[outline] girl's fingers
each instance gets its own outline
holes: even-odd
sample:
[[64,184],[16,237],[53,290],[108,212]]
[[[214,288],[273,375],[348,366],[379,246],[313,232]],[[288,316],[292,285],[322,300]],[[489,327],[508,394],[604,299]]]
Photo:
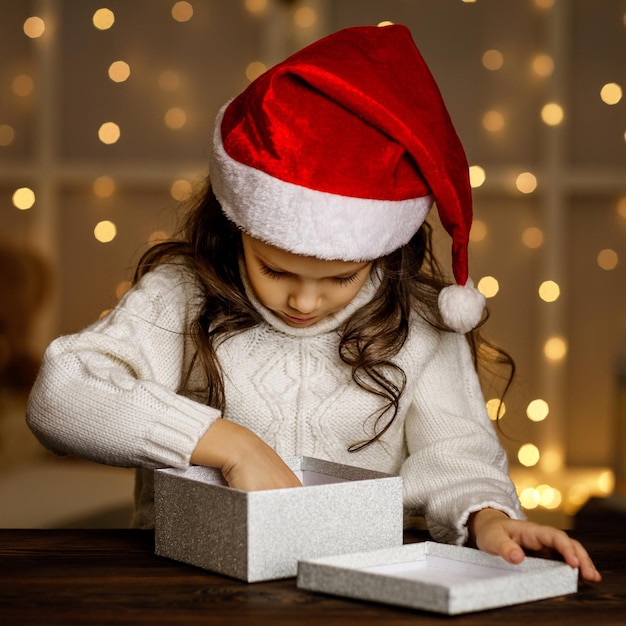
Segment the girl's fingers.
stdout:
[[583,546],[576,540],[563,531],[547,526],[523,522],[514,529],[521,531],[517,537],[512,537],[522,546],[534,550],[549,548],[559,552],[567,564],[574,568],[578,568],[583,579],[596,582],[601,580],[601,576],[595,567],[591,558]]
[[546,548],[554,550],[561,554],[566,563],[572,567],[579,569],[581,577],[586,580],[596,582],[601,581],[601,576],[595,567],[592,560],[582,545],[563,531],[547,526],[540,525],[532,522],[507,519],[492,520],[483,530],[479,542],[479,547],[486,552],[500,556],[509,562],[515,564],[520,563],[525,558],[524,549],[536,551]]

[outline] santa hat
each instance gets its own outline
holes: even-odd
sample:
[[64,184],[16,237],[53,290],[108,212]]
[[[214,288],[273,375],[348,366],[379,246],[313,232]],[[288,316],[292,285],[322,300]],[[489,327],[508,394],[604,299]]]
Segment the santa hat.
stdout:
[[382,27],[356,27],[338,31],[297,52],[256,79],[246,90],[220,110],[216,120],[210,170],[212,188],[226,215],[245,232],[272,245],[294,253],[324,259],[354,261],[371,260],[387,255],[408,242],[425,220],[434,200],[442,223],[452,240],[452,267],[456,283],[442,290],[438,302],[444,321],[457,332],[467,332],[480,321],[485,302],[468,277],[468,241],[472,218],[472,203],[467,160],[436,83],[405,26],[395,25]]

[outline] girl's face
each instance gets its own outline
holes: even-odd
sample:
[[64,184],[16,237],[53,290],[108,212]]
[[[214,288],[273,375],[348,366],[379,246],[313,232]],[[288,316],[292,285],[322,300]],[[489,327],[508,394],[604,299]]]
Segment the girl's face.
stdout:
[[353,262],[321,260],[313,257],[297,255],[272,246],[242,233],[244,259],[250,284],[259,301],[290,326],[297,327],[310,326],[345,307],[358,293],[371,271],[372,262]]

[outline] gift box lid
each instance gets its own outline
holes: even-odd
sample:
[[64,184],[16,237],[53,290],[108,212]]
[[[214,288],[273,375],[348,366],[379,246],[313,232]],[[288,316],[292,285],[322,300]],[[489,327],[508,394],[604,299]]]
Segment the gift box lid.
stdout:
[[298,565],[298,588],[358,599],[379,602],[451,615],[483,610],[573,593],[577,590],[578,570],[558,561],[528,557],[520,564],[512,565],[500,557],[490,555],[475,549],[426,541],[394,548],[312,559],[301,560]]

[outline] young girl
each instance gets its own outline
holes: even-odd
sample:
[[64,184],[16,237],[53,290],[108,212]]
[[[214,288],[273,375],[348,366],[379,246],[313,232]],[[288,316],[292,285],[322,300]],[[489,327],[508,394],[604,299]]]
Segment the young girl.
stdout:
[[[467,247],[472,213],[467,161],[436,85],[405,26],[348,28],[314,43],[268,71],[220,111],[216,121],[208,187],[188,218],[182,237],[150,249],[139,264],[134,287],[106,317],[80,333],[55,340],[48,349],[29,403],[28,422],[44,445],[57,452],[78,455],[98,462],[138,468],[135,525],[149,527],[153,522],[151,469],[169,466],[184,468],[193,463],[220,468],[231,487],[250,490],[299,486],[299,482],[280,457],[305,455],[402,475],[406,508],[424,516],[434,539],[461,544],[466,542],[516,563],[524,559],[524,549],[554,548],[589,581],[601,578],[583,547],[563,532],[525,521],[507,470],[507,462],[488,417],[475,368],[478,338],[472,330],[482,319],[484,300],[468,280]],[[430,249],[429,230],[423,221],[434,202],[453,244],[452,263],[456,284],[444,287]]]

